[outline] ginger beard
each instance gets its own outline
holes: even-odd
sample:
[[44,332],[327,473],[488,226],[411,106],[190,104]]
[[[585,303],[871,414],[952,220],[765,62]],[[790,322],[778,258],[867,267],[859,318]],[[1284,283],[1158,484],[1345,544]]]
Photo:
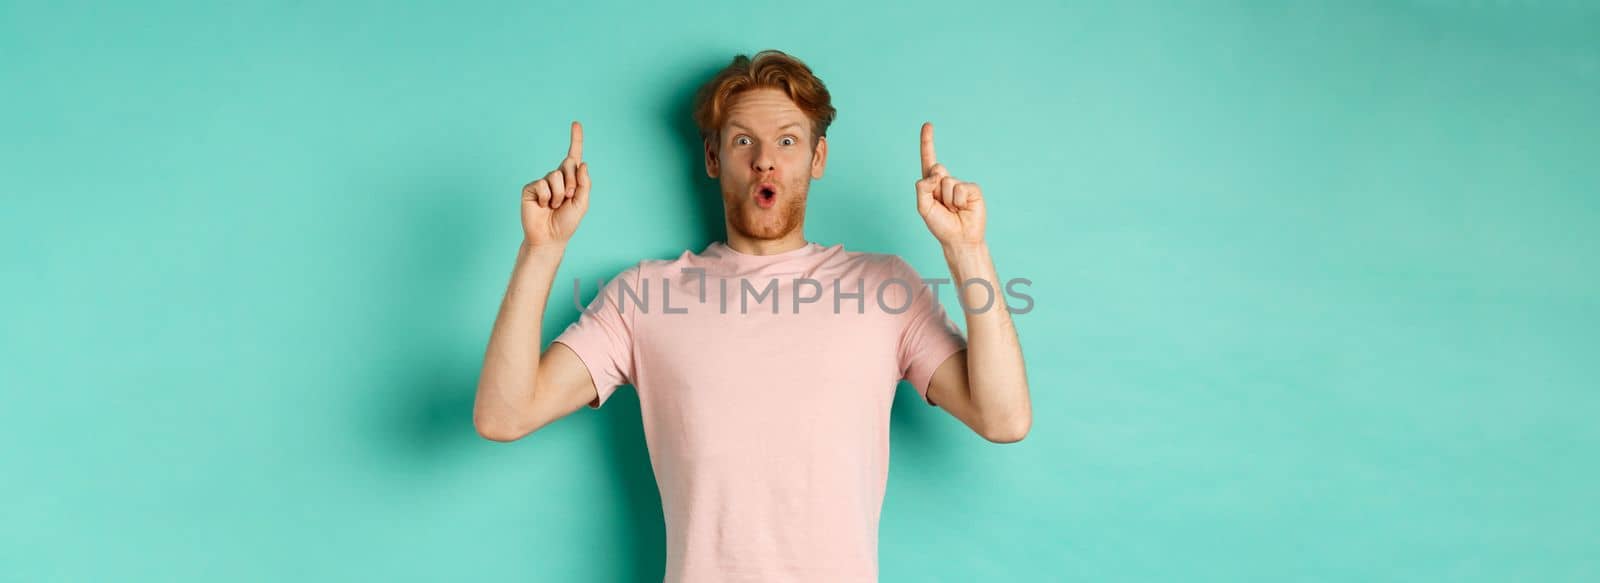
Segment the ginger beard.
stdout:
[[708,171],[719,180],[728,228],[747,238],[758,240],[779,240],[803,228],[809,185],[812,179],[821,177],[826,158],[826,139],[812,137],[812,121],[781,91],[766,88],[751,90],[738,96],[730,107],[727,121],[716,139],[718,143],[707,151]]
[[721,181],[722,198],[729,226],[745,237],[760,240],[778,240],[803,226],[810,178],[803,174],[799,180],[778,176],[757,177],[755,184],[741,185],[725,176]]

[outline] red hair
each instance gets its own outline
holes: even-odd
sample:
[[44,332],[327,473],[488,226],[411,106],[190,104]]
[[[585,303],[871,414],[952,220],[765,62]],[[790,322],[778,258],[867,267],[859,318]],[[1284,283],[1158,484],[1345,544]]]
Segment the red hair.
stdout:
[[836,115],[829,93],[825,86],[801,60],[777,50],[766,50],[757,53],[753,58],[742,55],[735,56],[732,62],[699,88],[695,98],[693,117],[703,140],[709,141],[715,137],[725,121],[728,109],[734,97],[743,92],[755,89],[769,88],[783,91],[812,122],[814,137],[823,137]]

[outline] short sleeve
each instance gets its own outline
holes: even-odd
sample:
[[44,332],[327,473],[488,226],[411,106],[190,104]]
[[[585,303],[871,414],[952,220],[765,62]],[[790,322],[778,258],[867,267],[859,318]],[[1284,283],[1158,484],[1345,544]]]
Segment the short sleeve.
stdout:
[[624,271],[607,283],[573,323],[566,328],[554,341],[568,346],[584,364],[588,370],[597,392],[596,397],[587,405],[591,408],[599,408],[620,385],[632,383],[634,378],[633,317],[630,301],[619,301],[623,285],[634,291],[639,289],[639,268],[635,266]]
[[903,326],[898,351],[899,364],[903,379],[908,380],[928,404],[935,405],[928,396],[928,388],[935,370],[952,355],[968,346],[965,336],[943,307],[930,286],[923,283],[920,276],[902,260],[898,260],[904,270],[899,277],[913,284],[914,295],[909,308],[901,315]]

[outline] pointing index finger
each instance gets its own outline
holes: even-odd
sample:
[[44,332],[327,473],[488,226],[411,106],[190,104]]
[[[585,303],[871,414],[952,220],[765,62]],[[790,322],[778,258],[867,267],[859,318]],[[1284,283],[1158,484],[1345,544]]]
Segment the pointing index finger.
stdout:
[[571,125],[571,134],[569,146],[568,159],[578,161],[582,159],[583,136],[581,123],[573,121]]
[[925,177],[929,176],[937,162],[934,143],[933,127],[931,123],[926,122],[922,125],[921,132],[921,161],[923,176]]

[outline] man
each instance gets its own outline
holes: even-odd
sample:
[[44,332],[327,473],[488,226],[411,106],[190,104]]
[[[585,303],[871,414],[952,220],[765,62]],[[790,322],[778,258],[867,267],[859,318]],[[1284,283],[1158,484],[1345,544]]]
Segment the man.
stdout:
[[932,125],[921,127],[922,178],[915,183],[917,209],[942,248],[966,313],[967,340],[917,274],[898,256],[848,251],[806,240],[803,230],[809,182],[823,177],[828,151],[825,133],[835,114],[826,88],[801,61],[779,52],[766,50],[752,59],[740,56],[699,90],[694,116],[703,138],[706,172],[720,182],[727,238],[672,260],[644,260],[613,278],[577,320],[540,354],[541,321],[563,251],[588,207],[591,185],[580,124],[573,122],[568,155],[555,170],[523,188],[521,207],[525,237],[487,349],[473,415],[478,433],[494,441],[514,441],[586,405],[598,409],[619,384],[634,385],[666,519],[668,582],[876,581],[877,531],[887,475],[889,413],[898,380],[907,379],[928,403],[940,407],[992,442],[1022,440],[1031,426],[1031,408],[1022,353],[984,237],[985,199],[978,185],[957,180],[936,159]]

